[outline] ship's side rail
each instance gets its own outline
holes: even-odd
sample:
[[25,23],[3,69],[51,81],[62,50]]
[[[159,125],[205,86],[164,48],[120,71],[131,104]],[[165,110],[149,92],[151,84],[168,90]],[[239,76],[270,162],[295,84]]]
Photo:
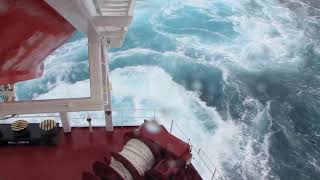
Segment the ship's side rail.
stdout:
[[[199,173],[204,180],[226,180],[214,164],[210,157],[205,150],[206,149],[199,148],[192,142],[192,138],[188,136],[179,123],[173,120],[168,120],[161,116],[164,116],[160,109],[113,109],[113,117],[114,125],[119,127],[124,126],[136,126],[143,123],[145,119],[152,119],[157,121],[161,124],[165,126],[168,131],[182,140],[190,144],[191,150],[193,152],[192,163]],[[98,112],[79,112],[70,115],[69,119],[72,127],[87,127],[88,123],[87,119],[92,119],[92,126],[99,127],[105,126],[104,115]],[[0,121],[0,123],[11,123],[15,120],[20,119],[24,119],[30,122],[39,122],[46,119],[53,119],[57,121],[57,122],[61,122],[59,113],[50,113],[52,114],[34,115],[19,115]]]
[[193,157],[192,158],[193,165],[194,165],[203,179],[218,180],[225,180],[225,179],[218,169],[214,164],[210,157],[204,149],[198,148],[197,147],[197,146],[193,144],[191,139],[188,137],[179,124],[173,120],[172,119],[170,128],[170,132],[186,142],[190,144]]

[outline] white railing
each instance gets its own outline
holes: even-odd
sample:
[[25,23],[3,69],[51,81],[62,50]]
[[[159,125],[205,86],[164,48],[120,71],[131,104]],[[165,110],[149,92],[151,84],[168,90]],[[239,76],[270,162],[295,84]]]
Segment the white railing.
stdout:
[[[205,180],[226,180],[223,176],[213,163],[210,157],[205,150],[196,147],[192,142],[190,137],[188,137],[186,132],[184,132],[180,125],[174,120],[166,121],[157,115],[161,114],[160,109],[113,109],[113,120],[115,127],[130,126],[135,126],[139,125],[143,123],[145,119],[152,119],[157,121],[165,127],[169,132],[182,140],[186,142],[190,145],[192,153],[192,163],[201,176]],[[94,122],[100,122],[97,124],[93,123],[93,126],[103,126],[104,121],[104,117],[100,114],[96,112],[83,112],[77,117],[70,117],[71,123],[74,127],[80,126],[82,127],[88,125],[86,121],[87,117],[91,117]],[[53,114],[39,115],[18,115],[14,117],[1,121],[0,123],[10,123],[18,119],[25,119],[31,122],[39,122],[45,119],[51,118],[59,122],[60,118],[58,113]],[[83,120],[81,124],[81,120]]]
[[[192,153],[192,161],[194,166],[197,170],[203,179],[214,180],[225,180],[225,179],[218,169],[216,167],[204,149],[198,148],[193,144],[191,140],[182,129],[180,125],[178,125],[173,119],[171,122],[170,129],[170,133],[171,133],[181,139],[188,143],[190,145]],[[181,134],[176,134],[177,132]]]

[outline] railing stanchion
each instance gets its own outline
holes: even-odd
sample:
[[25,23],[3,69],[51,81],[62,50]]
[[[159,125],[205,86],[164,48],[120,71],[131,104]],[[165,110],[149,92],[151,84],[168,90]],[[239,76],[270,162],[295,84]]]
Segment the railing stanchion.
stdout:
[[120,118],[121,116],[121,125],[123,129],[124,123],[124,116],[123,115],[124,111],[120,111],[121,115]]
[[217,169],[214,169],[214,171],[212,175],[211,180],[213,180],[215,178],[215,174]]
[[[216,180],[220,179],[225,180],[224,176],[214,164],[210,158],[210,156],[206,153],[205,149],[200,148],[198,149],[193,145],[190,138],[185,134],[184,129],[180,127],[178,122],[171,119],[169,132],[172,134],[178,133],[174,136],[181,137],[179,138],[190,145],[190,150],[194,153],[191,159],[199,165],[197,168],[203,172],[203,178],[205,179]],[[156,111],[159,111],[159,109],[114,109],[111,111],[116,111],[117,118],[120,118],[119,122],[121,123],[120,127],[124,127],[124,118],[128,119],[133,118],[153,119],[159,121],[160,121],[160,116],[156,117]],[[64,121],[69,118],[67,113],[59,113],[61,114],[47,115],[40,116],[34,115],[19,115],[11,118],[13,119],[20,118],[43,118],[48,117],[53,118],[60,118],[63,125],[65,129],[70,129],[71,131],[71,126]],[[140,116],[136,117],[136,111],[147,111],[148,117]],[[92,126],[91,122],[92,118],[88,113],[87,118],[89,125],[90,132],[92,132]],[[129,116],[130,112],[134,112],[134,117]],[[76,117],[70,119],[78,119],[83,120],[84,117],[79,118],[77,117]],[[105,119],[97,117],[96,119]],[[149,113],[154,113],[152,114]]]
[[89,125],[89,129],[90,133],[93,133],[92,122],[92,120],[91,115],[88,115],[87,117],[87,121]]
[[174,120],[171,121],[170,130],[170,134],[172,134],[173,127],[174,123]]

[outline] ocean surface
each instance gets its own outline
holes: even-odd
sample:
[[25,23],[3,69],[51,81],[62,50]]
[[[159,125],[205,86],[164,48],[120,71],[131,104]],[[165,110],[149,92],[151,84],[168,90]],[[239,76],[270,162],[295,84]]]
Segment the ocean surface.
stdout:
[[[320,6],[317,1],[281,0],[138,0],[134,19],[122,48],[109,50],[114,108],[157,108],[164,124],[169,124],[171,120],[175,120],[198,147],[204,149],[226,179],[237,180],[320,180],[320,10],[315,8]],[[78,31],[71,40],[47,58],[44,76],[39,79],[28,81],[18,84],[18,99],[38,99],[89,96],[87,39]],[[126,118],[125,123],[137,123],[142,120]],[[86,124],[80,120],[72,122],[76,125]],[[97,118],[95,124],[103,124],[103,120]],[[115,120],[116,125],[123,123]],[[315,3],[312,7],[309,2]]]

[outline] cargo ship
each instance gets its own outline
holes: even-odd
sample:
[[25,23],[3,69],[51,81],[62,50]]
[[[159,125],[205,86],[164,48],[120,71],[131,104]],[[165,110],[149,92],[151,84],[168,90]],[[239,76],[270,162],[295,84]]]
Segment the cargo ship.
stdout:
[[[115,110],[112,109],[112,87],[109,77],[109,66],[108,49],[121,47],[134,15],[135,0],[0,0],[0,113],[0,180],[77,180],[135,180],[144,179],[166,180],[173,179],[180,180],[225,179],[202,150],[195,148],[189,140],[183,140],[172,133],[173,129],[179,127],[172,121],[168,128],[161,123],[161,119],[156,116],[156,109],[151,109],[153,116],[144,118],[143,124],[115,126],[113,120]],[[19,101],[16,96],[15,83],[42,77],[44,69],[44,59],[70,39],[77,30],[88,36],[88,48],[90,80],[90,97],[82,98]],[[72,127],[70,113],[81,112],[94,112],[103,112],[105,127],[98,127],[91,124],[95,117],[89,114],[81,119],[88,124],[82,127]],[[142,109],[134,109],[130,111],[151,111]],[[201,168],[209,172],[204,174]]]

